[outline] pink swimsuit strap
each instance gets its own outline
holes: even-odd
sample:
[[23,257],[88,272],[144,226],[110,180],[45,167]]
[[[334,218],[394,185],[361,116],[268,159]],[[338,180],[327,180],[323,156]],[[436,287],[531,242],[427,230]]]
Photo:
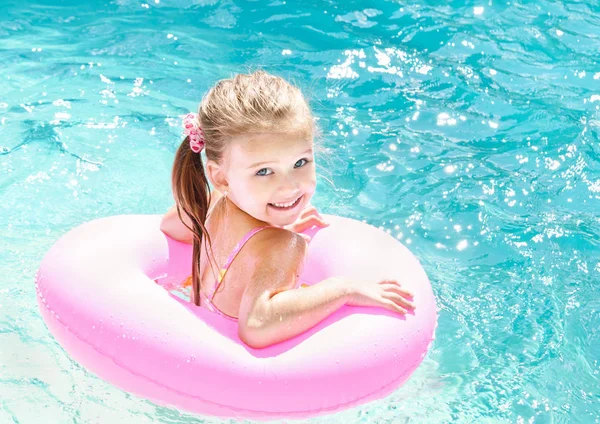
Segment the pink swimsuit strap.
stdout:
[[212,301],[225,276],[226,273],[234,260],[240,251],[243,247],[254,235],[263,230],[271,227],[267,226],[255,228],[246,233],[242,239],[238,242],[229,256],[225,264],[220,270],[220,274],[218,279],[216,282],[214,289],[210,295],[207,300],[212,304]]

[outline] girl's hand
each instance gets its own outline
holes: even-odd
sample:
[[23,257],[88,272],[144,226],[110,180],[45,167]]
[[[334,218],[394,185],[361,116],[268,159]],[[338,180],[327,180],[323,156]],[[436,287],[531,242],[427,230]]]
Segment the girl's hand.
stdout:
[[305,208],[301,213],[298,219],[293,224],[283,227],[286,229],[302,235],[303,237],[307,238],[307,241],[310,241],[310,238],[302,233],[306,230],[314,226],[321,228],[329,227],[329,223],[325,222],[315,207],[311,205]]
[[382,307],[391,311],[402,314],[406,314],[409,310],[413,310],[417,307],[408,299],[413,297],[411,292],[401,287],[400,283],[394,280],[383,280],[374,283],[354,282],[351,283],[351,291],[347,305],[356,306],[363,306]]

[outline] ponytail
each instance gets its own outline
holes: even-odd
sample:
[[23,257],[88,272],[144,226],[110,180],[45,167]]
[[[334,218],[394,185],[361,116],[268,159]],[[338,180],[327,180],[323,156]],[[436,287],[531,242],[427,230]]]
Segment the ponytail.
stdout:
[[[193,152],[190,146],[189,138],[187,136],[176,152],[172,170],[172,186],[179,219],[193,234],[192,288],[192,302],[199,307],[201,300],[200,263],[201,247],[204,235],[210,245],[210,238],[206,229],[205,224],[210,203],[210,187],[204,169],[201,154]],[[192,227],[188,226],[182,215],[189,217]]]

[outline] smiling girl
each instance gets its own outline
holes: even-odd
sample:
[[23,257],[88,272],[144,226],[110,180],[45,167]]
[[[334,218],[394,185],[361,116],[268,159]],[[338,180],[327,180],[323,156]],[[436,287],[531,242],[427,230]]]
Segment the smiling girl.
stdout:
[[[294,337],[315,325],[344,305],[381,307],[403,314],[414,307],[408,292],[395,280],[357,281],[345,276],[329,278],[309,287],[299,288],[299,280],[307,250],[307,239],[299,233],[314,225],[323,227],[327,225],[310,202],[316,188],[316,175],[314,149],[314,120],[307,103],[299,90],[281,78],[260,71],[219,81],[203,98],[197,114],[187,114],[184,123],[186,136],[177,151],[173,167],[172,180],[175,205],[162,219],[161,230],[174,239],[193,244],[193,265],[191,279],[193,302],[229,319],[238,320],[239,337],[250,347],[261,348]],[[202,161],[201,151],[206,153],[206,164]]]

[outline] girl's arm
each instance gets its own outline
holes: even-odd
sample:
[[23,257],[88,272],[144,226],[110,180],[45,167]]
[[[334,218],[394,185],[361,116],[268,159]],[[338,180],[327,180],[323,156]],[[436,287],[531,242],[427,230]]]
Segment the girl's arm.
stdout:
[[[193,234],[182,222],[179,218],[176,205],[175,205],[166,212],[161,221],[160,229],[163,233],[176,240],[184,243],[193,244]],[[221,195],[218,191],[214,190],[210,194],[211,202],[209,209],[217,202]],[[182,212],[183,221],[190,227],[193,227],[190,219],[186,214]]]
[[405,313],[407,309],[411,309],[415,306],[404,298],[411,296],[394,281],[382,281],[370,283],[358,283],[342,277],[329,278],[309,287],[294,289],[301,271],[306,251],[306,243],[300,235],[280,229],[269,229],[260,233],[270,233],[271,237],[262,237],[256,242],[262,244],[251,250],[255,253],[253,278],[244,292],[239,311],[238,332],[242,341],[254,348],[262,348],[291,338],[311,328],[346,304],[357,306],[372,306],[383,307],[399,313]]
[[[178,241],[190,244],[193,242],[193,234],[182,222],[179,218],[176,205],[173,205],[162,218],[160,226],[161,231],[168,236]],[[191,221],[187,215],[182,212],[182,218],[189,227],[192,227]]]
[[306,251],[306,243],[300,235],[289,231],[273,228],[260,233],[272,233],[268,236],[261,234],[254,237],[260,245],[252,249],[258,256],[254,261],[254,272],[242,298],[239,313],[239,335],[242,341],[252,348],[262,348],[290,338],[307,330],[315,325],[347,303],[349,293],[348,286],[339,279],[326,280],[316,285],[295,290],[296,282],[301,271]]

